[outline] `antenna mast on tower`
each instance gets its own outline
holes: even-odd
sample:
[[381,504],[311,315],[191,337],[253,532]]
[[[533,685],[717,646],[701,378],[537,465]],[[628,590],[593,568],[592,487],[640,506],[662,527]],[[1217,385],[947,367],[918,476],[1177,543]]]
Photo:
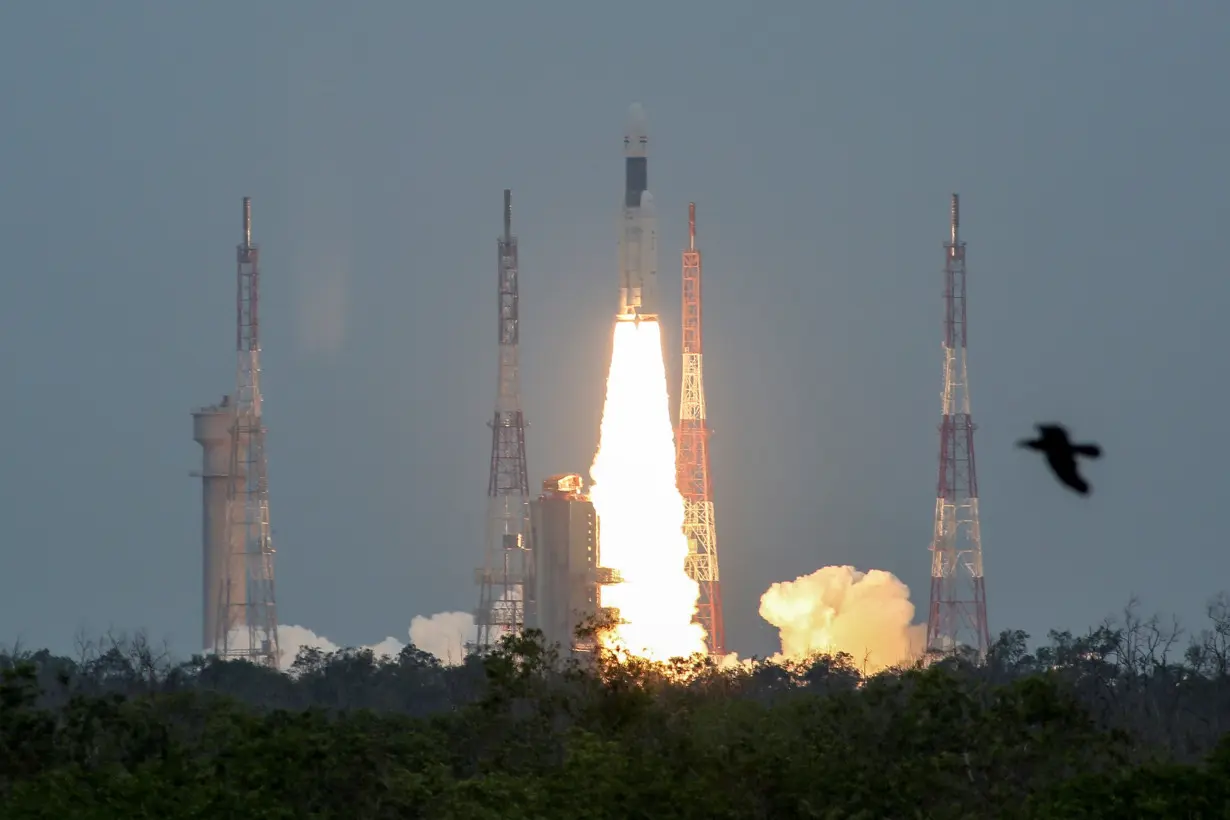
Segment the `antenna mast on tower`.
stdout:
[[697,618],[706,631],[709,654],[725,655],[724,633],[714,510],[710,481],[708,449],[709,430],[706,417],[703,377],[702,303],[701,292],[702,270],[701,253],[696,244],[695,203],[689,203],[689,245],[682,255],[682,384],[677,445],[677,483],[685,504],[684,532],[687,537],[689,550],[685,565],[689,576],[699,583],[700,589]]
[[959,197],[954,193],[951,198],[950,239],[945,245],[945,335],[943,345],[945,360],[938,482],[932,550],[931,591],[926,650],[947,653],[963,646],[973,649],[980,658],[985,656],[990,644],[986,612],[974,443],[967,368],[966,242],[959,240]]
[[[227,579],[220,593],[215,638],[219,656],[248,659],[277,669],[279,654],[267,474],[260,377],[259,293],[259,249],[251,240],[251,198],[243,197],[243,241],[237,248],[237,387],[233,414],[227,508],[227,527],[231,549],[239,560],[228,562]],[[244,578],[233,577],[241,566]]]
[[521,406],[519,380],[519,276],[517,238],[511,234],[511,190],[504,189],[503,234],[498,241],[499,345],[498,390],[492,427],[492,446],[488,493],[487,536],[484,567],[476,571],[476,580],[480,588],[480,602],[475,614],[477,629],[476,649],[480,652],[488,651],[504,634],[519,632],[536,617],[534,558],[530,540],[529,505],[530,499],[525,444],[525,423]]

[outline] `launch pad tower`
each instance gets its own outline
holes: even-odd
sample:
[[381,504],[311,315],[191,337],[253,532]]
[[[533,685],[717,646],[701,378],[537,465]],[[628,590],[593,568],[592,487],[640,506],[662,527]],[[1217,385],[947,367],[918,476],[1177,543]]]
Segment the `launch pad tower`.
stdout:
[[689,245],[682,255],[682,384],[676,459],[678,488],[685,502],[684,530],[689,546],[686,568],[689,576],[698,582],[700,587],[698,619],[706,631],[708,653],[719,656],[725,655],[724,632],[714,509],[710,480],[708,448],[709,429],[707,424],[703,372],[702,270],[701,253],[696,244],[695,203],[689,203]]
[[483,567],[475,571],[475,579],[480,589],[479,604],[475,612],[477,634],[474,646],[480,653],[489,650],[504,634],[520,631],[536,618],[536,588],[529,510],[530,499],[525,443],[525,422],[521,407],[519,373],[519,278],[517,238],[511,234],[511,190],[504,189],[503,234],[498,241],[498,329],[499,345],[498,388],[492,428],[492,444],[488,491],[487,534]]
[[243,241],[237,248],[237,371],[235,395],[194,413],[194,438],[203,446],[204,558],[204,649],[223,658],[242,658],[277,669],[279,654],[265,443],[260,382],[259,283],[259,247],[252,242],[250,197],[243,197]]
[[940,433],[939,471],[933,535],[930,602],[926,649],[947,654],[965,646],[984,658],[990,643],[986,611],[974,443],[967,368],[966,243],[959,240],[959,197],[954,193],[951,198],[950,239],[946,244],[945,289],[944,381]]

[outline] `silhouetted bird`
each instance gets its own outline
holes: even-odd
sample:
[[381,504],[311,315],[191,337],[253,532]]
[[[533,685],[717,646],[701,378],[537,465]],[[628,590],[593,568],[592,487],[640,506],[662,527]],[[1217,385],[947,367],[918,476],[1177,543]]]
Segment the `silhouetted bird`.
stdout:
[[1090,486],[1079,473],[1077,463],[1077,455],[1092,458],[1099,458],[1101,454],[1100,446],[1092,443],[1074,444],[1069,440],[1067,431],[1063,426],[1056,424],[1038,424],[1039,438],[1032,440],[1020,440],[1018,446],[1039,451],[1045,454],[1048,463],[1058,479],[1078,493],[1084,495],[1090,493]]

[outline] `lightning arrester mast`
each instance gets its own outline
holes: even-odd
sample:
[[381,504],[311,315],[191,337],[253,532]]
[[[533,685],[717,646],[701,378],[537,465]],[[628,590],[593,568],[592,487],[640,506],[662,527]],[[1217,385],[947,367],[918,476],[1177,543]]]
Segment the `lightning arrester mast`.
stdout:
[[[267,473],[260,379],[259,286],[259,249],[251,240],[251,198],[243,197],[243,241],[237,248],[237,390],[233,407],[227,513],[227,530],[236,560],[228,562],[228,577],[220,593],[215,639],[219,656],[245,659],[277,669],[279,655]],[[244,578],[233,577],[241,571]]]
[[517,238],[511,234],[511,190],[504,189],[503,235],[498,239],[498,331],[499,345],[498,386],[492,429],[492,442],[488,494],[487,533],[484,566],[476,572],[476,581],[480,587],[479,605],[475,613],[477,632],[475,648],[481,653],[487,651],[505,634],[520,631],[536,619],[534,557],[530,540],[529,506],[530,498],[525,443],[525,423],[521,406],[519,376],[519,278]]
[[682,383],[677,444],[677,483],[685,505],[684,531],[689,547],[685,565],[689,576],[698,582],[700,589],[697,619],[706,630],[708,652],[719,657],[725,654],[724,631],[714,509],[710,480],[708,448],[709,429],[707,424],[703,372],[702,269],[701,253],[696,244],[695,203],[689,203],[689,244],[682,254]]
[[965,646],[984,658],[990,643],[987,619],[979,518],[976,466],[967,367],[966,244],[959,239],[959,197],[954,192],[951,199],[950,238],[945,245],[945,332],[943,346],[945,363],[936,508],[932,545],[931,589],[926,648],[930,651],[948,653]]

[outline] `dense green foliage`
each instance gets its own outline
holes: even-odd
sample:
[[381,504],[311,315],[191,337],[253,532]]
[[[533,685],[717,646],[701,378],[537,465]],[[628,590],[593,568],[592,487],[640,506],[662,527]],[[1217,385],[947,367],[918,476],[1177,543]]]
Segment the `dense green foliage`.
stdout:
[[1217,603],[1211,628],[1197,636],[1179,662],[1168,659],[1176,634],[1132,617],[1080,637],[1052,632],[1049,645],[1029,653],[1022,633],[1004,633],[984,664],[949,657],[922,667],[863,677],[847,655],[792,665],[765,663],[722,669],[701,661],[664,667],[599,658],[585,667],[561,661],[527,634],[485,657],[447,668],[412,647],[386,660],[361,651],[303,651],[289,676],[237,662],[168,663],[140,638],[87,649],[78,660],[15,651],[0,657],[0,818],[431,818],[436,819],[607,818],[1230,818],[1230,617]]

